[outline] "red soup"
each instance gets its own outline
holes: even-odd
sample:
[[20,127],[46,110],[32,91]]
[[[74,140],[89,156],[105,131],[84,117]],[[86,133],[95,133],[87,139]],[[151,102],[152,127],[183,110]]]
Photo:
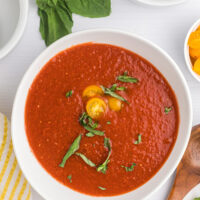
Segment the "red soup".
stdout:
[[97,196],[110,196],[123,194],[137,188],[154,176],[166,161],[176,141],[179,124],[179,112],[175,95],[167,81],[153,65],[143,58],[125,49],[111,45],[88,43],[72,47],[57,54],[43,67],[31,85],[27,99],[25,113],[25,123],[27,136],[31,147],[36,157],[46,171],[58,181],[75,190],[87,194]]

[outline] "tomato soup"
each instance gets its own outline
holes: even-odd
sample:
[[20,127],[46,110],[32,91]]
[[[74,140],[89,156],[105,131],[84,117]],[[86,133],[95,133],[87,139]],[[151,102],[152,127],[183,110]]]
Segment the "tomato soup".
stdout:
[[95,196],[111,196],[118,195],[132,191],[145,183],[155,175],[165,162],[170,154],[177,138],[179,123],[179,112],[175,94],[166,80],[156,68],[148,61],[136,54],[120,47],[105,44],[87,43],[72,47],[57,54],[42,68],[30,87],[25,108],[25,124],[28,141],[36,158],[46,171],[58,181],[70,188],[79,192]]

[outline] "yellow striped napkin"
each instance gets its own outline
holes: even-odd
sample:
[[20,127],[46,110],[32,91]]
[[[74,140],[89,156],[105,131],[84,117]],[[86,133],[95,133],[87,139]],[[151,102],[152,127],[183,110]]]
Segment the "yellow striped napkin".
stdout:
[[2,114],[0,112],[0,200],[30,200],[31,198],[31,188],[27,181],[24,177],[17,163],[17,161],[14,154],[13,147],[11,139],[10,123],[6,117]]

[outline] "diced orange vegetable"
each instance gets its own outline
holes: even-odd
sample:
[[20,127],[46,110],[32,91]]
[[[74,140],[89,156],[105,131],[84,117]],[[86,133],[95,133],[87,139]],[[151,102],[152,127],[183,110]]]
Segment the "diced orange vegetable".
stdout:
[[193,69],[196,73],[200,75],[200,58],[199,58],[195,61]]
[[89,98],[99,95],[101,95],[99,96],[103,95],[103,89],[102,91],[101,87],[95,85],[91,85],[86,88],[85,89],[83,92],[83,97]]
[[108,102],[109,108],[114,111],[118,111],[121,110],[122,104],[122,102],[118,99],[111,97],[109,97]]
[[189,51],[190,56],[196,59],[200,57],[200,49],[196,49],[190,48]]
[[190,37],[189,38],[188,43],[189,47],[193,48],[194,49],[200,49],[200,30],[198,30],[196,31],[191,33]]
[[92,98],[87,102],[86,109],[86,110],[89,116],[93,119],[99,119],[103,116],[106,111],[107,105],[106,107],[106,103],[100,98],[98,98],[94,97],[96,98]]

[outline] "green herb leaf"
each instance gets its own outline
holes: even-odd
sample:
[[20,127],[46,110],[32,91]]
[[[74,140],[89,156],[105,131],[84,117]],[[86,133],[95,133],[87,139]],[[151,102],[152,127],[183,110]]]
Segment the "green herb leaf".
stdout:
[[72,32],[73,21],[72,18],[72,14],[67,5],[63,0],[36,0],[38,7],[38,14],[40,17],[40,32],[43,39],[44,39],[47,46],[49,45],[58,39]]
[[88,121],[89,119],[88,125],[92,127],[94,129],[96,129],[98,127],[98,123],[97,122],[93,122],[92,118],[88,116]]
[[96,167],[96,165],[83,154],[77,152],[76,155],[82,158],[83,161],[91,167]]
[[117,77],[117,81],[118,80],[122,82],[131,83],[136,83],[139,81],[137,80],[139,79],[128,76],[128,73],[126,72],[124,72],[124,74]]
[[107,168],[107,166],[110,161],[109,159],[111,155],[111,148],[110,139],[108,138],[104,138],[104,145],[107,149],[108,147],[109,152],[107,157],[103,164],[102,164],[97,167],[97,171],[100,172],[104,173],[105,175]]
[[95,135],[93,133],[89,132],[85,135],[88,137],[94,137]]
[[104,191],[105,189],[106,191],[106,188],[99,186],[98,187],[98,188]]
[[102,164],[97,167],[97,171],[99,172],[103,172],[101,173],[105,174],[107,170],[107,166],[110,161],[109,159],[111,154],[111,153],[110,151],[106,159],[103,164]]
[[134,170],[134,167],[137,165],[134,163],[130,166],[132,167],[128,167],[121,165],[122,168],[125,168],[126,172],[130,172]]
[[120,91],[123,91],[127,89],[124,87],[117,87],[116,89]]
[[104,132],[102,131],[96,130],[87,125],[85,125],[84,128],[91,133],[95,134],[93,135],[104,136]]
[[109,121],[105,122],[109,125],[112,123]]
[[165,111],[164,109],[165,114],[167,114],[173,109],[170,107],[165,107]]
[[111,91],[114,92],[116,91],[117,85],[118,84],[113,84],[110,88]]
[[68,150],[63,159],[60,165],[59,166],[63,168],[64,168],[65,165],[67,160],[79,149],[80,143],[82,137],[81,133],[74,141]]
[[80,15],[87,17],[95,18],[100,17],[104,17],[110,15],[111,11],[111,1],[109,0],[66,0],[66,4],[67,3],[69,7],[72,12],[77,14]]
[[67,92],[66,95],[67,98],[72,96],[73,91],[71,90]]
[[67,178],[68,179],[71,184],[72,182],[72,175],[68,175]]
[[138,140],[133,143],[136,144],[140,144],[142,141],[142,135],[140,134],[138,134]]
[[106,88],[103,86],[101,86],[102,90],[103,90],[104,94],[109,95],[120,100],[125,102],[128,103],[128,101],[119,95],[112,91],[110,90],[112,89]]
[[83,112],[83,113],[79,119],[79,121],[82,126],[87,125],[87,120],[89,116],[88,116],[86,112]]

